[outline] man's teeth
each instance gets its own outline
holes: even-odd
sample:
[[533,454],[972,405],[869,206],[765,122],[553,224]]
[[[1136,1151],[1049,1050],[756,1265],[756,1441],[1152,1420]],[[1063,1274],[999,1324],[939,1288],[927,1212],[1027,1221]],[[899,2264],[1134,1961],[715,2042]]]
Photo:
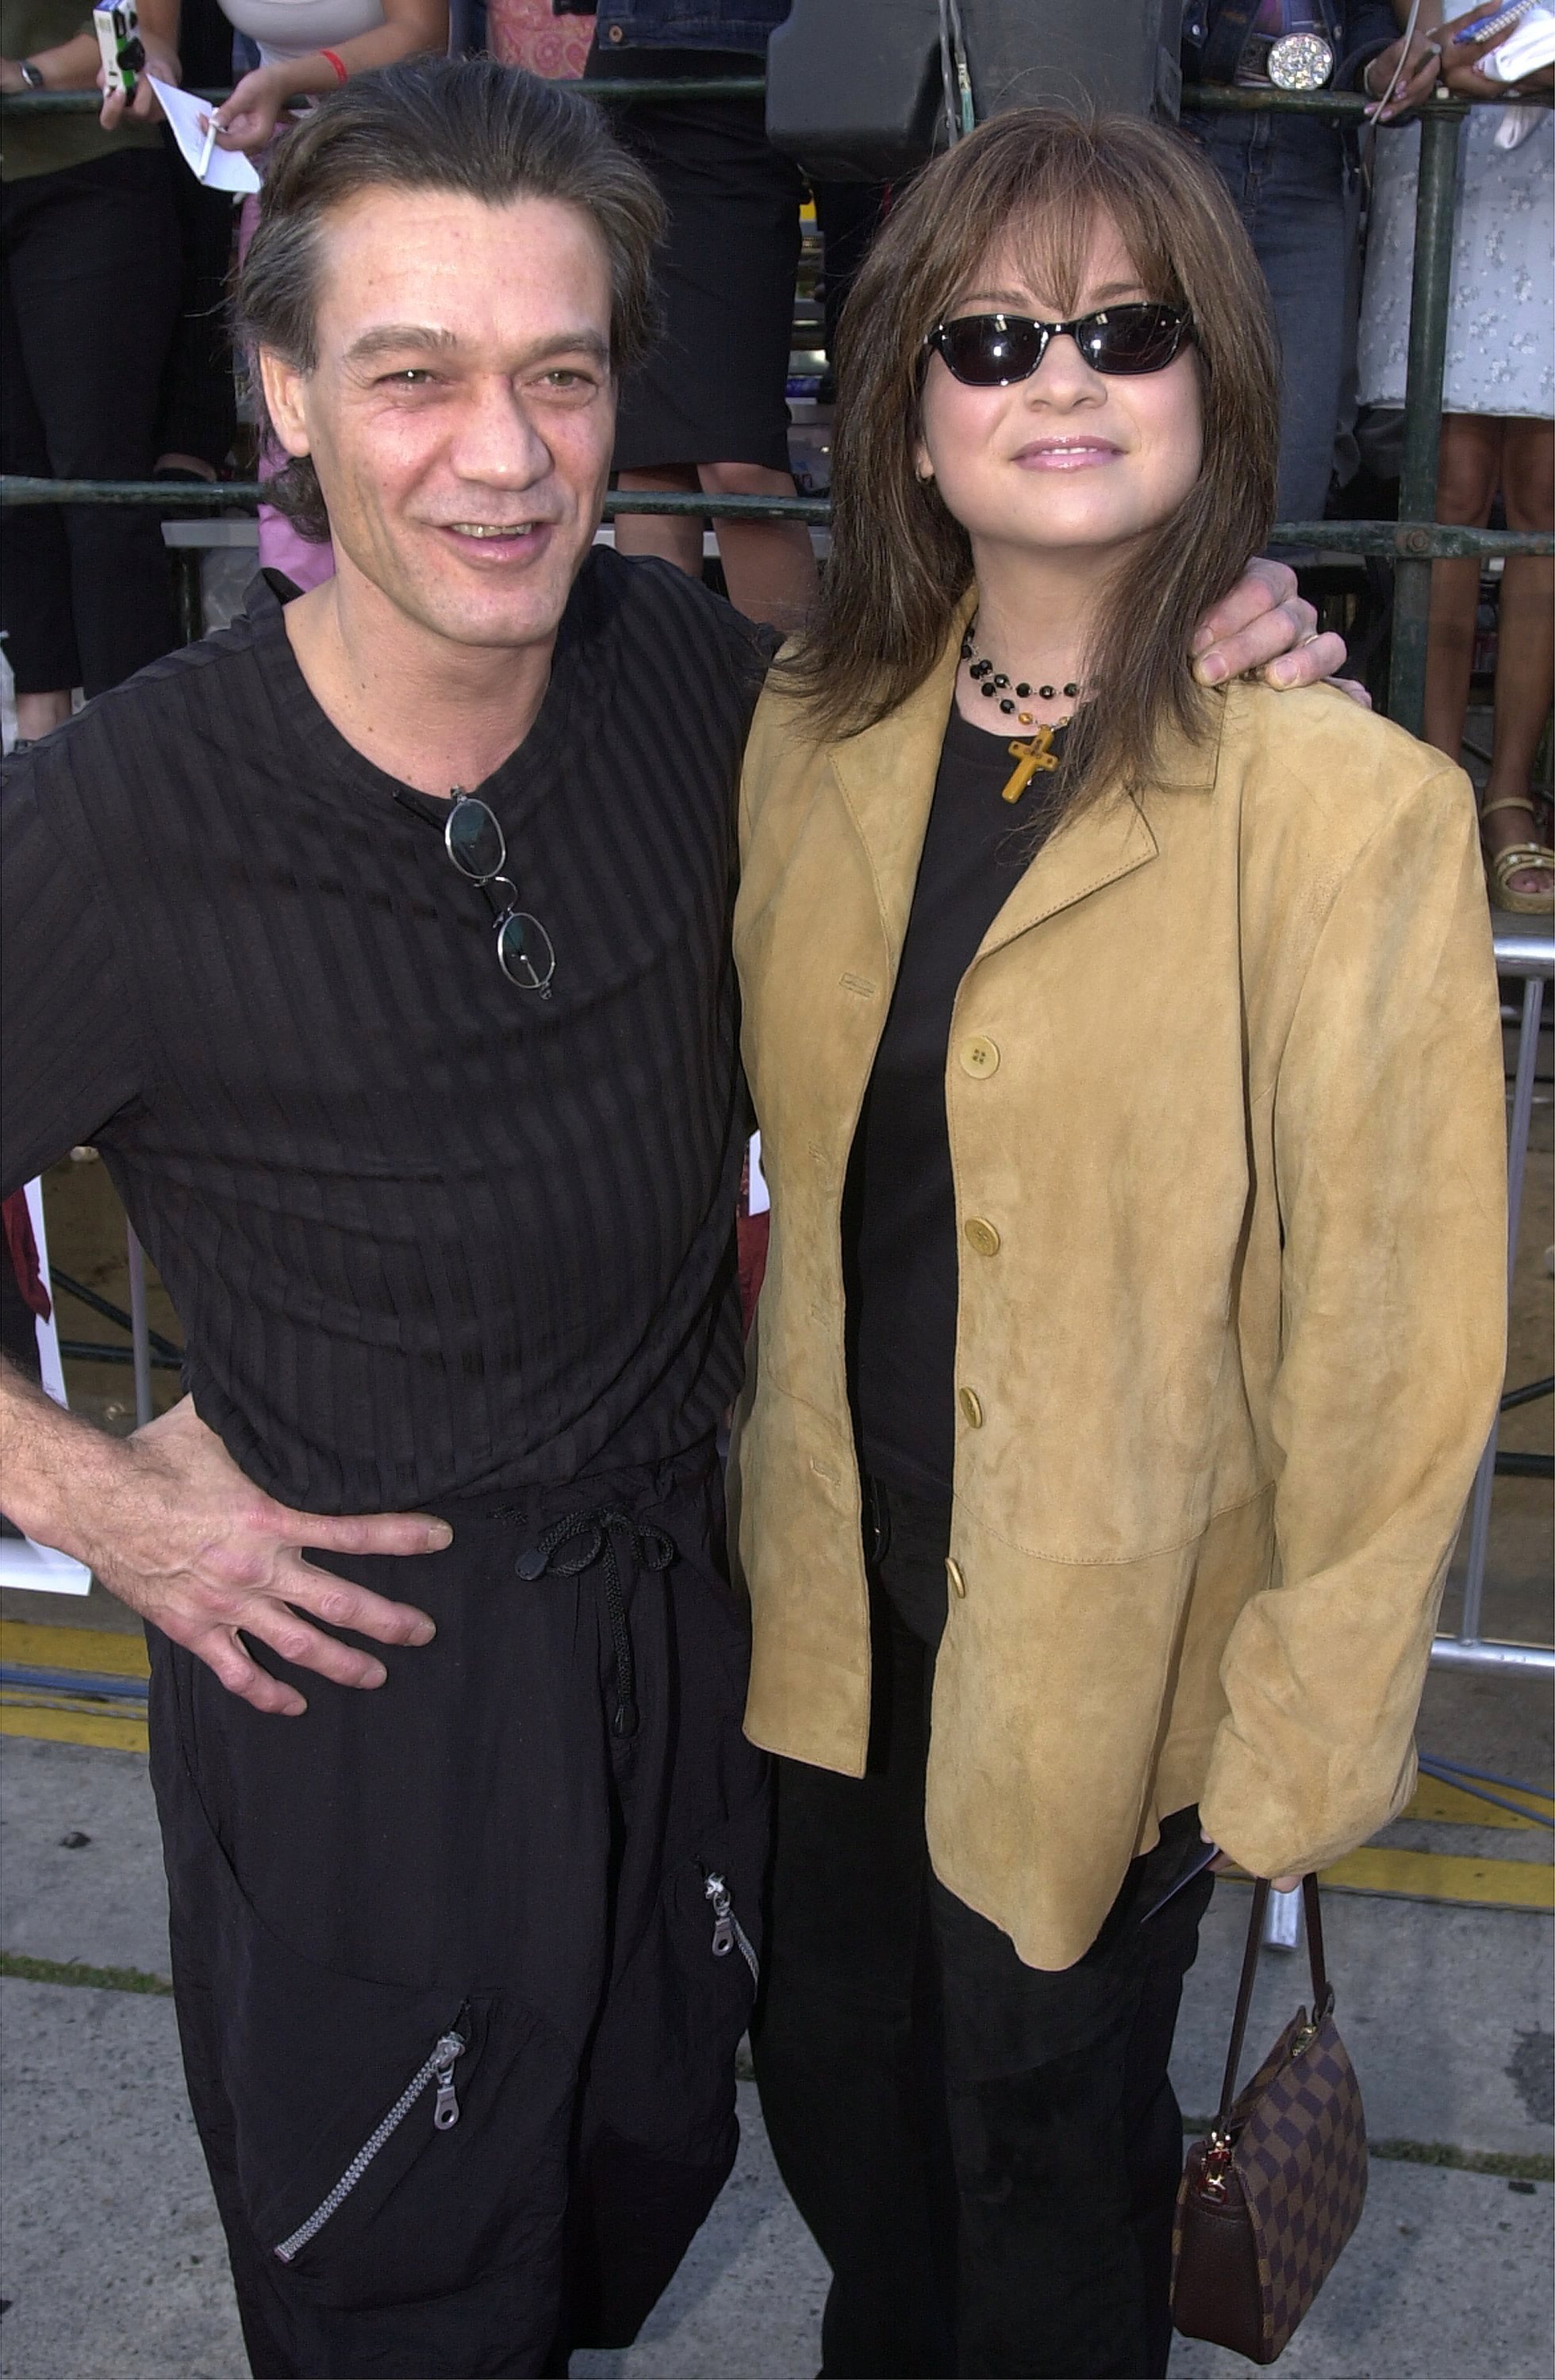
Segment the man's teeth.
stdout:
[[529,521],[508,525],[487,525],[468,523],[456,523],[452,525],[456,533],[479,539],[495,539],[518,537],[531,532],[537,524]]

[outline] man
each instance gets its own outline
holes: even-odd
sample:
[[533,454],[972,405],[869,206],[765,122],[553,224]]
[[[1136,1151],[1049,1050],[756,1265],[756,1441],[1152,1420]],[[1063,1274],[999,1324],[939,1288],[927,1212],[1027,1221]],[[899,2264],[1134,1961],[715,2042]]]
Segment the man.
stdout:
[[[726,1584],[713,1436],[739,1371],[732,1220],[742,1140],[728,939],[738,755],[765,655],[749,625],[673,568],[589,552],[607,481],[617,380],[646,346],[657,201],[585,100],[484,64],[355,79],[291,135],[272,169],[238,306],[277,437],[297,461],[281,497],[334,533],[338,575],[307,597],[256,580],[246,618],[105,698],[20,763],[6,796],[5,1186],[95,1140],[184,1319],[190,1397],[128,1442],[100,1437],[9,1377],[3,1383],[6,1507],[32,1534],[74,1551],[151,1623],[152,1765],[169,1868],[175,1980],[189,2089],[227,2234],[250,2360],[257,2374],[553,2374],[575,2346],[630,2339],[726,2175],[735,2149],[733,2052],[753,1994],[764,1840],[763,1773],[740,1734],[747,1623]],[[1212,674],[1266,661],[1310,623],[1262,581],[1222,606]],[[1280,665],[1293,682],[1330,665],[1328,639]]]

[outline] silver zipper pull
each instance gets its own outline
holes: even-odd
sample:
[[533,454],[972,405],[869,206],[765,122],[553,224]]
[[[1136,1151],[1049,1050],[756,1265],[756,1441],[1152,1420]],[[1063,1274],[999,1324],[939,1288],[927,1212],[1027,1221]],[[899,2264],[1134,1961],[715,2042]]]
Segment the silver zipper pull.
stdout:
[[712,1955],[721,1958],[728,1955],[735,1946],[735,1933],[732,1912],[732,1901],[724,1880],[720,1875],[709,1874],[705,1886],[705,1897],[712,1906],[715,1921],[711,1942]]
[[433,2115],[434,2128],[441,2131],[450,2130],[458,2123],[460,2112],[454,2083],[454,2067],[467,2045],[457,2034],[451,2034],[440,2038],[433,2055],[439,2061],[436,2070],[437,2089]]

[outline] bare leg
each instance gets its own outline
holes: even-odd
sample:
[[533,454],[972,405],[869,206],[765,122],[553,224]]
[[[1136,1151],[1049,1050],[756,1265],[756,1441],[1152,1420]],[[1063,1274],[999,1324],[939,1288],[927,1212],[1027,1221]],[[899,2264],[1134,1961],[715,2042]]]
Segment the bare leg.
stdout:
[[[1433,571],[1425,714],[1425,738],[1456,762],[1461,753],[1472,664],[1480,569],[1476,559],[1435,564]],[[1500,481],[1503,424],[1496,418],[1449,414],[1442,420],[1436,516],[1443,524],[1485,527]]]
[[[667,560],[687,575],[699,579],[702,574],[702,524],[697,517],[658,516],[623,516],[614,524],[617,551],[634,556],[654,556]],[[657,467],[619,473],[618,485],[622,492],[697,492],[699,485],[697,467],[687,465]]]
[[[1523,555],[1506,561],[1501,589],[1493,750],[1486,800],[1530,795],[1534,759],[1549,710],[1555,672],[1555,560]],[[1555,423],[1517,418],[1505,422],[1501,487],[1509,526],[1518,530],[1548,532],[1555,524]],[[1515,842],[1549,841],[1537,829],[1537,814],[1514,809],[1500,811],[1486,820],[1487,842],[1494,851]],[[1546,893],[1555,888],[1555,874],[1546,868],[1518,869],[1509,880],[1513,890]]]
[[[731,602],[747,617],[790,632],[802,625],[814,600],[818,581],[809,531],[803,524],[784,521],[735,523],[726,520],[714,523]],[[751,465],[721,463],[700,466],[699,476],[703,491],[710,494],[747,494],[792,496],[797,492],[790,473]]]
[[36,693],[17,693],[18,741],[32,741],[48,735],[71,718],[72,694],[67,689]]

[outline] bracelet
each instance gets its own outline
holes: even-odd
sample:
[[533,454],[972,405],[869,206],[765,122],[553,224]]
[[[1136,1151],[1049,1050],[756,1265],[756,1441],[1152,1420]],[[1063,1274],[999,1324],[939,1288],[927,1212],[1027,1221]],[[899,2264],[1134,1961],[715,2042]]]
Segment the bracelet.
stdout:
[[340,84],[344,85],[348,79],[348,68],[334,51],[328,49],[322,49],[320,54],[332,67]]

